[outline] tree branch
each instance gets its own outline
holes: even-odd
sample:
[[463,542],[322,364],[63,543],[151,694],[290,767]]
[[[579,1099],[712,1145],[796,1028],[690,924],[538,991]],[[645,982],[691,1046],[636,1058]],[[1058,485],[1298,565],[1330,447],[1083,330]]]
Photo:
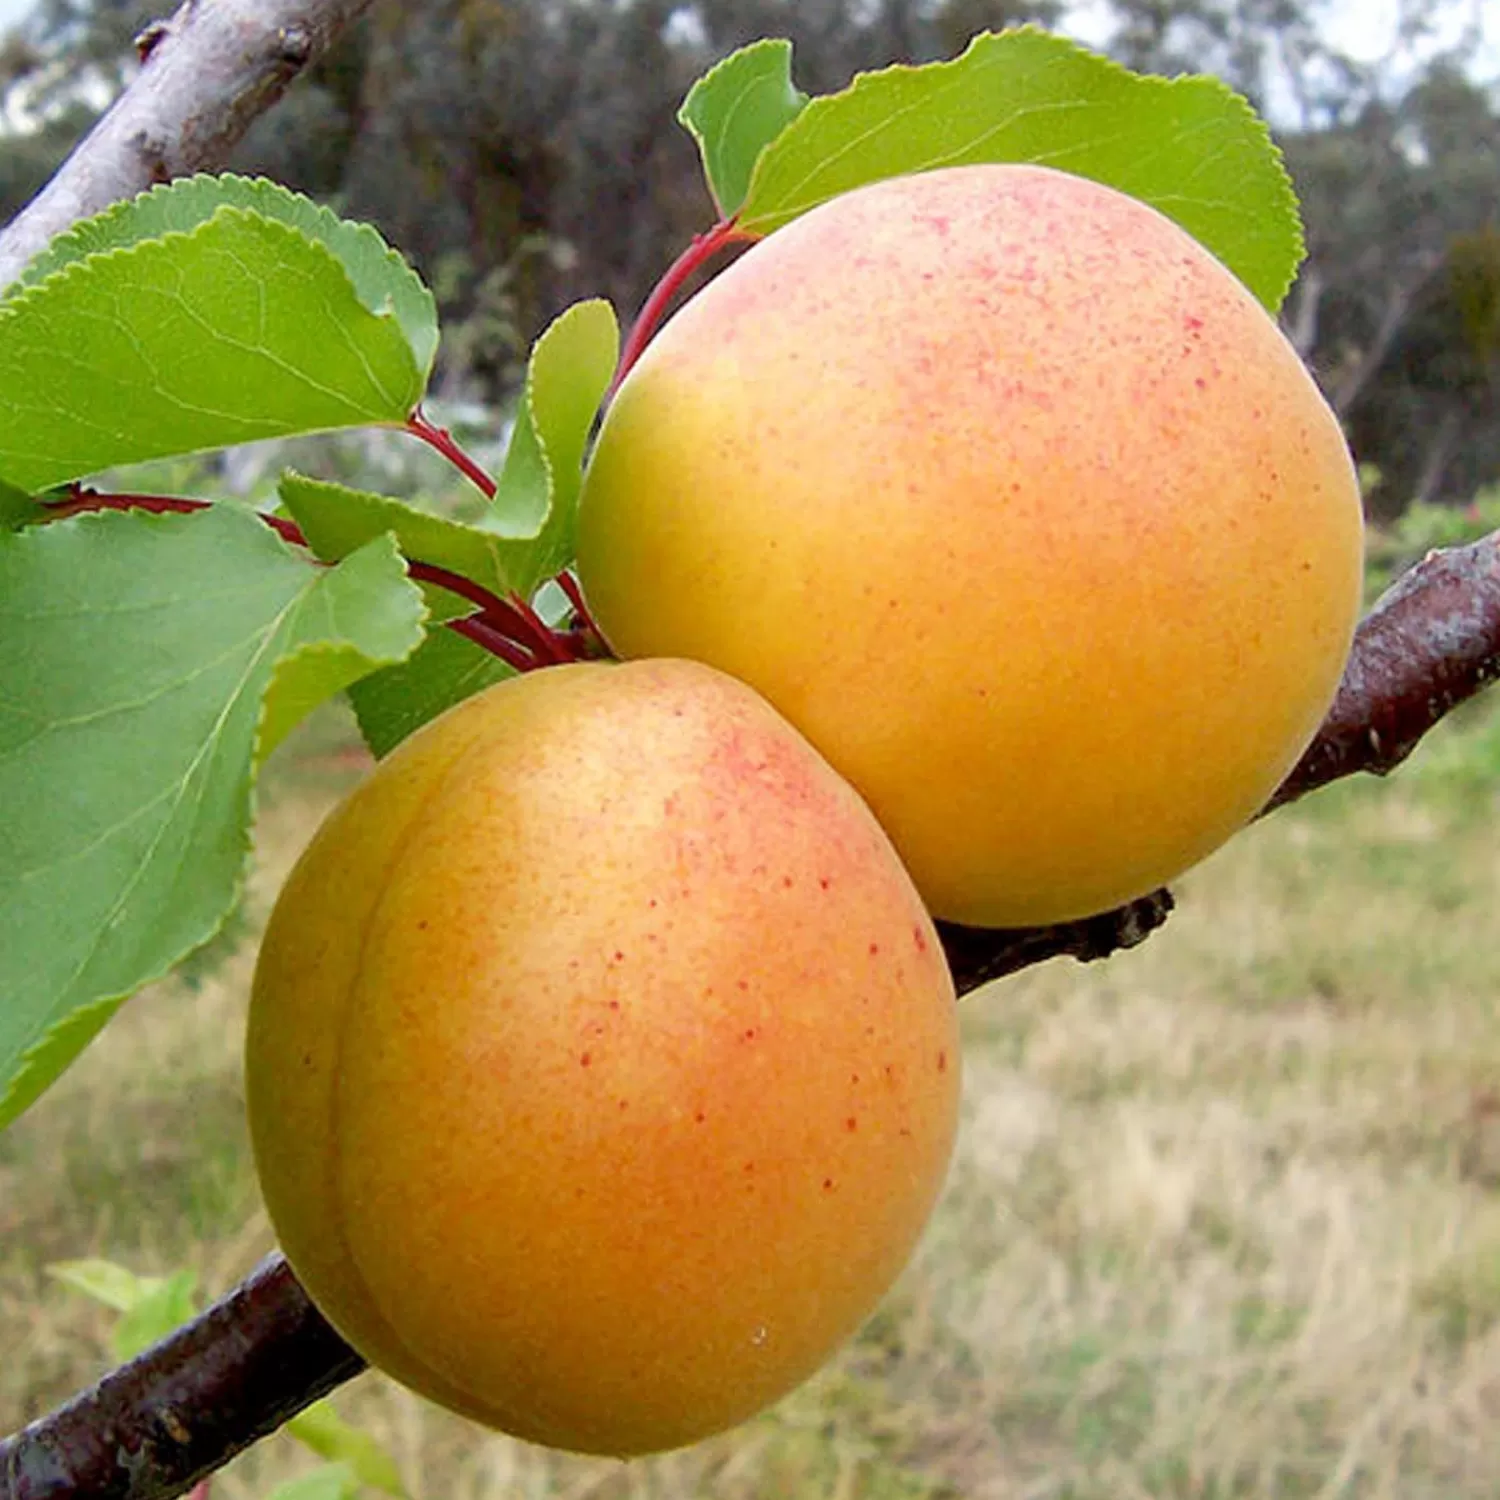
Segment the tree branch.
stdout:
[[0,234],[0,287],[10,283],[49,240],[76,221],[164,180],[221,165],[252,122],[275,102],[294,78],[367,8],[372,0],[185,0],[170,20],[150,27],[137,42],[144,59],[140,73],[34,200]]
[[[323,1320],[279,1257],[271,1258],[238,1289],[193,1322],[50,1415],[0,1443],[0,1500],[54,1500],[81,1495],[107,1500],[169,1500],[364,1366]],[[1500,532],[1467,547],[1430,554],[1390,588],[1360,627],[1337,698],[1317,738],[1269,804],[1267,811],[1357,771],[1383,775],[1399,765],[1431,727],[1500,674]],[[942,925],[942,936],[960,993],[1049,957],[1096,959],[1138,943],[1166,920],[1173,898],[1163,889],[1116,911],[1042,930],[992,931]]]
[[93,1500],[166,1500],[189,1490],[202,1478],[323,1395],[365,1367],[313,1307],[280,1256],[266,1259],[241,1285],[192,1321],[60,1408],[0,1444],[0,1496],[7,1500],[53,1500],[86,1496]]

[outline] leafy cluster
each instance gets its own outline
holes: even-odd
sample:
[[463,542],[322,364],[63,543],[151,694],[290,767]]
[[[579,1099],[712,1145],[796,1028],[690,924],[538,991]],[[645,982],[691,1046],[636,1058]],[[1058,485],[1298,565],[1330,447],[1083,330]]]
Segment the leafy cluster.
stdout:
[[[289,472],[280,481],[275,514],[167,497],[98,496],[84,481],[122,465],[269,438],[360,427],[404,429],[464,458],[420,413],[439,339],[434,298],[409,264],[373,231],[268,182],[226,175],[164,185],[61,236],[0,299],[0,792],[7,811],[0,852],[0,1128],[18,1115],[73,1059],[127,996],[211,939],[231,912],[248,853],[256,769],[316,704],[347,691],[377,755],[446,707],[509,671],[470,628],[492,609],[526,609],[572,560],[574,512],[590,430],[615,373],[619,337],[610,305],[593,299],[568,308],[531,349],[522,401],[498,479],[463,464],[488,503],[464,522],[392,498]],[[979,36],[954,61],[863,76],[842,92],[810,100],[792,82],[789,43],[759,42],[726,59],[691,90],[679,117],[698,143],[714,201],[740,237],[762,237],[840,192],[893,174],[967,162],[1041,161],[1123,188],[1179,220],[1275,310],[1302,254],[1295,200],[1267,131],[1242,100],[1211,79],[1147,80],[1051,35],[1025,29]]]

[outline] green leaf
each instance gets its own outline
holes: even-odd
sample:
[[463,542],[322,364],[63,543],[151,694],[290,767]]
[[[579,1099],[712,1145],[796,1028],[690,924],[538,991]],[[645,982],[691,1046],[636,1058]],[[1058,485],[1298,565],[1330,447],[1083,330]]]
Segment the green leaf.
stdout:
[[243,209],[225,208],[190,232],[78,260],[0,305],[0,477],[15,487],[36,491],[114,465],[318,430],[375,424],[402,425],[421,394],[424,380],[399,322],[364,308],[338,258],[300,231]]
[[513,669],[490,653],[449,629],[432,630],[424,643],[406,662],[373,674],[352,685],[348,694],[367,745],[375,756],[382,758],[414,731],[449,708],[490,685],[515,674]]
[[335,1464],[320,1468],[305,1476],[282,1482],[270,1493],[269,1500],[354,1500],[359,1490],[359,1479],[348,1464]]
[[151,1278],[135,1304],[124,1313],[111,1334],[111,1350],[118,1361],[128,1360],[177,1329],[194,1317],[198,1309],[196,1298],[197,1275],[190,1270],[181,1270],[164,1279]]
[[723,59],[693,85],[678,113],[678,119],[698,143],[708,185],[722,217],[730,217],[740,209],[748,190],[752,171],[763,149],[800,114],[809,99],[794,86],[791,76],[792,42],[782,39],[761,39]]
[[286,1430],[320,1457],[346,1465],[358,1483],[403,1500],[407,1493],[394,1460],[370,1434],[344,1421],[325,1398],[314,1403],[286,1422]]
[[196,1297],[197,1275],[189,1270],[181,1270],[168,1277],[142,1277],[113,1262],[98,1258],[53,1264],[47,1268],[48,1275],[122,1314],[111,1335],[112,1352],[117,1360],[125,1361],[189,1321],[198,1311]]
[[47,1274],[72,1289],[90,1297],[117,1312],[124,1313],[136,1305],[150,1288],[150,1279],[140,1277],[125,1267],[105,1259],[82,1259],[48,1265]]
[[35,498],[26,492],[0,481],[0,531],[13,531],[31,523],[41,515],[43,508]]
[[533,544],[518,567],[518,590],[528,598],[540,582],[571,563],[575,551],[576,513],[584,453],[590,429],[613,374],[619,351],[618,325],[609,303],[595,298],[569,307],[547,328],[531,350],[520,407],[490,513],[494,529],[503,536],[530,539]]
[[433,296],[407,261],[384,241],[372,225],[340,219],[333,211],[266,179],[204,174],[160,185],[80,222],[52,240],[5,293],[7,297],[88,256],[176,233],[189,233],[227,206],[241,208],[296,229],[309,239],[322,244],[339,260],[355,289],[360,303],[374,315],[393,314],[406,336],[415,362],[426,380],[438,345],[437,311]]
[[329,570],[287,547],[247,509],[219,506],[191,515],[95,514],[0,537],[0,884],[0,1128],[16,1117],[65,1068],[124,998],[212,937],[231,909],[247,858],[253,771],[296,714],[367,672],[405,658],[422,640],[423,605],[390,538],[382,538]]
[[857,77],[847,90],[813,100],[758,158],[738,223],[741,230],[762,237],[840,193],[879,179],[939,167],[982,162],[1026,162],[1051,166],[1112,186],[1151,204],[1189,231],[1235,273],[1270,310],[1279,307],[1304,251],[1295,195],[1269,131],[1247,102],[1216,79],[1143,77],[1062,38],[1029,28],[977,35],[959,59],[919,67],[899,66]]
[[302,530],[314,552],[326,561],[337,561],[378,536],[392,532],[406,558],[432,564],[460,574],[501,597],[512,591],[521,592],[528,576],[532,544],[501,537],[483,527],[449,520],[383,495],[358,490],[288,472],[279,483],[279,496],[286,510]]

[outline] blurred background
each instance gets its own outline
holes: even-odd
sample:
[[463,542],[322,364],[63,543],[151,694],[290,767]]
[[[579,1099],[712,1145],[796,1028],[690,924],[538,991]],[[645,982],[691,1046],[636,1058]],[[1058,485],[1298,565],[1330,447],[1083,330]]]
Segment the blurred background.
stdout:
[[[413,1496],[897,1500],[1301,1500],[1495,1500],[1500,1476],[1500,709],[1480,702],[1449,721],[1389,783],[1342,784],[1255,827],[1177,886],[1181,910],[1143,949],[1088,968],[1054,961],[967,999],[967,1119],[947,1196],[915,1264],[856,1343],[804,1390],[734,1435],[675,1456],[628,1465],[563,1458],[480,1433],[371,1376],[339,1395],[339,1409],[389,1447]],[[627,319],[677,251],[713,218],[692,144],[672,117],[691,80],[724,51],[761,34],[792,36],[800,86],[825,92],[865,67],[952,55],[975,30],[1029,20],[1083,39],[1140,70],[1217,72],[1267,113],[1301,194],[1310,251],[1282,321],[1340,416],[1361,465],[1371,526],[1371,594],[1424,551],[1500,528],[1500,6],[1478,0],[802,0],[378,0],[357,30],[254,129],[234,160],[379,224],[436,288],[445,316],[438,393],[484,445],[502,433],[530,339],[569,300],[603,292]],[[256,932],[290,863],[320,816],[367,766],[348,718],[328,710],[276,756],[262,788],[257,864],[242,910],[223,937],[172,980],[137,997],[65,1080],[0,1141],[0,1432],[37,1415],[108,1365],[111,1315],[47,1274],[55,1262],[102,1255],[149,1276],[192,1271],[202,1296],[222,1291],[270,1247],[241,1121],[240,1027]],[[132,74],[134,36],[159,8],[129,0],[0,0],[0,221],[19,209]],[[158,487],[253,494],[281,464],[449,504],[435,463],[386,437],[255,449],[225,462],[158,467]],[[215,1481],[214,1495],[261,1498],[317,1461],[278,1437]]]

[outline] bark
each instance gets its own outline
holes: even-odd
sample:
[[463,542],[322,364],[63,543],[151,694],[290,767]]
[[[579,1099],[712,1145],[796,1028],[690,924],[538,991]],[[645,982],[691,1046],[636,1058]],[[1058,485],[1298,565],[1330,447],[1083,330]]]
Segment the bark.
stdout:
[[54,235],[116,201],[178,176],[219,167],[253,121],[276,101],[293,79],[369,6],[371,0],[186,0],[171,18],[146,29],[136,43],[144,61],[138,76],[71,155],[48,185],[0,234],[0,287],[9,284]]
[[0,1444],[0,1495],[7,1500],[52,1500],[86,1496],[93,1500],[161,1500],[188,1492],[204,1477],[329,1390],[360,1372],[364,1365],[314,1309],[280,1257],[270,1257],[237,1288],[192,1321],[67,1404]]

